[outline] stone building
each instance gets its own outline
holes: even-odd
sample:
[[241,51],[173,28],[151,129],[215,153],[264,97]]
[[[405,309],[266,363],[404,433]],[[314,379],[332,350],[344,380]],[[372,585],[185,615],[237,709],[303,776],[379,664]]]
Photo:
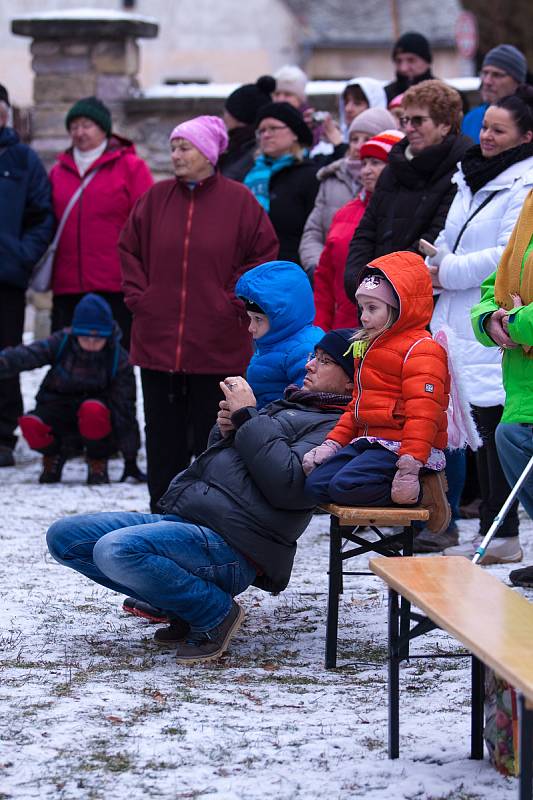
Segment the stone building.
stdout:
[[284,63],[299,63],[312,78],[341,79],[357,74],[370,74],[385,80],[391,78],[390,46],[400,33],[413,28],[427,35],[432,44],[435,58],[435,73],[445,78],[471,74],[471,65],[461,62],[455,50],[455,24],[461,8],[459,0],[365,0],[246,0],[220,0],[216,4],[210,0],[62,0],[60,4],[55,0],[0,0],[0,81],[10,86],[14,100],[18,105],[30,105],[32,101],[31,57],[26,42],[11,33],[10,21],[24,14],[41,14],[72,10],[81,5],[86,9],[111,13],[127,10],[155,19],[159,24],[158,38],[141,40],[140,84],[144,89],[158,83],[186,81],[243,82],[255,79],[260,74],[273,71]]

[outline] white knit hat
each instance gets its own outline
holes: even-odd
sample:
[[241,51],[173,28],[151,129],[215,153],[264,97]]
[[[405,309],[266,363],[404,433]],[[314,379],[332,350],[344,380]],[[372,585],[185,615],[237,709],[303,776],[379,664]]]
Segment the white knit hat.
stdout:
[[275,72],[273,77],[276,81],[276,89],[273,91],[283,91],[295,94],[303,103],[306,98],[306,87],[308,80],[307,76],[297,65],[285,65]]

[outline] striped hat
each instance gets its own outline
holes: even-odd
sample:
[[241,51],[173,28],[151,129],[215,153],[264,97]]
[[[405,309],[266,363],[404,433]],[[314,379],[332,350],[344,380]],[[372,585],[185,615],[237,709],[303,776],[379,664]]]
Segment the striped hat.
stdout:
[[376,158],[386,162],[389,154],[394,145],[400,141],[404,137],[404,133],[398,130],[388,129],[368,140],[361,146],[359,154],[359,159],[370,158]]

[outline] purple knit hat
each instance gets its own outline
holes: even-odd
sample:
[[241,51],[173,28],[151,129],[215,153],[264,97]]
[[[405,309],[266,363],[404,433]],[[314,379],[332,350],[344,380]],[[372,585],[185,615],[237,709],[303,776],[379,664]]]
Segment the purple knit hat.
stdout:
[[177,138],[182,138],[188,141],[194,146],[215,166],[221,153],[224,152],[228,144],[228,137],[225,125],[219,117],[214,116],[202,115],[177,125],[173,130],[169,138],[170,141]]

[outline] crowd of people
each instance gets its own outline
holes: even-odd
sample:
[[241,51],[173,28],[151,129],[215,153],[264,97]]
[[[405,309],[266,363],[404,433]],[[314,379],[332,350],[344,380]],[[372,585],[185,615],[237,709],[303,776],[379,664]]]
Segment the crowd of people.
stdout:
[[[55,560],[126,596],[124,610],[168,625],[155,633],[157,642],[175,642],[180,664],[219,658],[242,622],[243,611],[233,598],[251,584],[280,592],[289,581],[296,545],[317,504],[424,505],[431,511],[428,525],[415,533],[414,551],[472,555],[533,452],[533,406],[529,400],[533,245],[533,88],[527,84],[527,59],[514,45],[500,44],[485,55],[481,70],[481,105],[465,113],[465,98],[431,73],[432,53],[426,37],[408,31],[393,46],[396,79],[388,84],[363,75],[348,80],[340,96],[338,115],[314,111],[306,95],[307,75],[293,64],[236,89],[226,100],[223,118],[202,116],[181,122],[168,134],[173,177],[156,183],[132,143],[114,132],[110,110],[96,96],[79,99],[64,120],[72,142],[47,175],[35,151],[21,142],[10,124],[9,92],[0,87],[0,467],[14,467],[17,424],[30,447],[43,455],[41,483],[59,483],[69,456],[85,453],[88,484],[109,482],[107,461],[117,449],[125,459],[122,479],[148,480],[150,513],[112,512],[59,519],[47,532],[48,546]],[[458,381],[483,442],[474,456],[480,492],[478,537],[466,545],[459,542],[459,510],[467,466],[464,449],[448,446],[449,400]],[[34,269],[58,230],[50,287],[53,295],[51,337],[26,345],[22,343],[25,293]],[[485,553],[482,563],[512,563],[522,560],[516,503]],[[24,413],[18,381],[20,371],[50,365],[31,410]],[[134,365],[140,368],[145,420],[147,476],[139,468]],[[533,586],[533,566],[510,574],[515,583]],[[533,477],[519,497],[533,515]],[[445,329],[447,349],[431,336]]]

